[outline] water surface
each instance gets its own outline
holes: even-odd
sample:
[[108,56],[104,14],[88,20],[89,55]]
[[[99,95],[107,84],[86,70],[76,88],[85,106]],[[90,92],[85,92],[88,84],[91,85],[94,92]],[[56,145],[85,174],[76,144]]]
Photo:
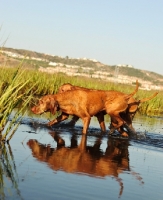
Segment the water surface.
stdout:
[[[163,119],[158,117],[154,117],[136,116],[133,123],[136,130],[141,136],[137,139],[133,138],[128,139],[110,138],[107,134],[101,135],[99,126],[96,119],[92,119],[88,135],[86,136],[81,135],[82,127],[81,121],[78,122],[75,128],[71,128],[67,126],[59,126],[52,129],[46,127],[44,118],[38,119],[32,119],[27,116],[22,123],[12,139],[9,145],[3,145],[1,148],[1,160],[0,164],[1,176],[0,182],[1,186],[0,193],[0,199],[57,199],[61,200],[74,199],[113,199],[133,199],[163,200],[163,194],[162,190],[163,182],[163,125]],[[109,123],[106,118],[107,127]]]

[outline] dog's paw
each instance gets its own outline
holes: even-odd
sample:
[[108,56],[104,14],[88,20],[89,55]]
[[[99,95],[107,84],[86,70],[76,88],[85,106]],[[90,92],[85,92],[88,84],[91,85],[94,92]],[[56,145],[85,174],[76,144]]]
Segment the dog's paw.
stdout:
[[111,128],[108,134],[111,135],[115,132],[115,129],[113,128]]
[[53,125],[53,123],[49,122],[48,121],[47,126],[49,126],[49,127]]
[[126,137],[127,138],[128,137],[128,133],[124,131],[121,135],[122,137]]

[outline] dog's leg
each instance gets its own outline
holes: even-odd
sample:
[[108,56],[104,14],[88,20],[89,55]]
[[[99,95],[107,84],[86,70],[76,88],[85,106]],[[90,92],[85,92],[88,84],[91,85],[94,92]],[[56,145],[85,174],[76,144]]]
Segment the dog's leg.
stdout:
[[87,141],[87,136],[86,135],[82,135],[82,137],[80,143],[78,147],[78,150],[79,148],[81,152],[85,152],[86,151]]
[[52,132],[48,133],[52,136],[57,143],[57,147],[65,146],[65,142],[58,134],[54,132]]
[[123,129],[123,126],[122,126],[117,129],[120,134],[124,137],[128,137],[128,133]]
[[115,124],[111,118],[111,122],[109,128],[110,130],[108,134],[111,135],[115,132],[116,128],[115,128],[117,125],[117,121]]
[[69,116],[68,114],[64,113],[63,112],[60,116],[53,120],[48,123],[48,126],[53,126],[51,125],[56,124],[67,119]]
[[70,126],[75,126],[75,125],[79,118],[78,116],[73,116],[73,118],[71,120],[68,124]]
[[125,111],[127,108],[127,104],[125,100],[123,99],[125,98],[118,98],[118,97],[113,100],[115,101],[110,101],[108,100],[105,105],[106,111],[107,114],[110,115],[111,121],[110,131],[109,134],[113,134],[116,129],[118,130],[120,127],[124,125],[125,121],[121,118],[120,113]]
[[100,112],[95,115],[97,118],[101,128],[102,132],[106,132],[106,127],[104,121],[104,116],[103,112]]
[[119,131],[117,132],[120,132],[123,136],[127,137],[128,135],[124,130],[123,132],[121,128],[124,124],[125,123],[119,115],[119,113],[115,112],[114,113],[110,112],[109,113],[109,114],[111,118],[111,122],[109,134],[111,134],[109,135],[113,134],[116,129]]
[[[120,113],[126,110],[127,108],[126,100],[125,102],[123,99],[124,98],[117,98],[114,102],[110,102],[108,101],[105,106],[106,108],[106,113],[110,115],[111,119],[111,123],[110,130],[109,134],[113,134],[116,129],[120,131],[121,131],[120,127],[124,125],[125,121],[121,118]],[[129,135],[125,132],[124,136],[125,136]]]
[[131,125],[129,126],[128,124],[124,124],[124,126],[128,131],[130,133],[134,135],[138,135],[137,134],[133,126]]
[[136,135],[136,132],[133,126],[132,125],[132,121],[134,117],[135,113],[126,113],[128,114],[124,113],[120,113],[121,118],[126,122],[123,126],[126,128],[129,133]]
[[85,134],[87,134],[87,131],[90,123],[91,117],[89,116],[84,117],[82,118],[83,124],[83,129],[82,133]]

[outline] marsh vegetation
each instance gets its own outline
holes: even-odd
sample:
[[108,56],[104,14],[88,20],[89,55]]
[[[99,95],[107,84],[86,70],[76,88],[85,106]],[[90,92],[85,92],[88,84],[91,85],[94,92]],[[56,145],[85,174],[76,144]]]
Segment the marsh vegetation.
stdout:
[[[132,86],[107,82],[103,80],[99,80],[91,78],[76,77],[72,77],[65,75],[61,73],[53,74],[44,73],[34,70],[23,68],[23,62],[16,68],[11,68],[3,65],[0,69],[1,70],[0,77],[0,126],[1,140],[5,141],[9,141],[12,137],[18,126],[23,115],[28,109],[31,105],[35,97],[39,97],[48,94],[53,94],[57,93],[59,86],[65,83],[69,83],[80,86],[89,88],[107,90],[117,90],[125,93],[129,93],[134,90],[132,88],[136,86],[134,82]],[[139,111],[141,114],[152,115],[157,115],[163,112],[163,92],[159,92],[159,94],[155,98],[140,105]],[[156,91],[147,91],[139,90],[135,96],[136,99],[141,99],[152,95]],[[10,118],[10,116],[14,109],[16,110],[14,117]]]

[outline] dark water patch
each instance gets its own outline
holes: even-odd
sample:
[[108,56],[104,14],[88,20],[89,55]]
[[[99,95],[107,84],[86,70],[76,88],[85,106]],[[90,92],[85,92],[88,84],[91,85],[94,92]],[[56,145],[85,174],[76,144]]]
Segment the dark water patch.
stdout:
[[[139,138],[132,140],[136,143],[144,145],[148,147],[148,148],[151,147],[156,148],[160,148],[160,150],[163,149],[163,135],[154,133],[146,132],[144,133],[143,131],[143,133],[139,132],[138,135],[140,135],[140,139],[139,137],[137,137]],[[141,138],[141,135],[144,135],[145,133],[145,135],[144,139],[142,136]]]
[[[161,128],[157,127],[152,129],[156,130],[153,132],[149,132],[145,130],[141,131],[141,128],[137,129],[136,134],[130,133],[128,138],[123,137],[117,132],[116,132],[111,136],[108,135],[108,130],[106,133],[102,133],[100,129],[98,128],[89,127],[87,136],[91,136],[108,138],[125,140],[129,140],[135,142],[135,143],[162,149],[163,147],[163,134],[157,133],[155,131]],[[24,117],[21,123],[24,124],[28,125],[31,129],[30,132],[28,129],[28,133],[32,133],[37,134],[37,131],[41,129],[47,131],[45,130],[50,131],[63,132],[69,134],[83,135],[82,134],[82,125],[76,125],[73,127],[69,125],[69,121],[63,122],[62,122],[51,127],[47,126],[48,121],[44,119],[31,118],[27,117],[25,119]]]

